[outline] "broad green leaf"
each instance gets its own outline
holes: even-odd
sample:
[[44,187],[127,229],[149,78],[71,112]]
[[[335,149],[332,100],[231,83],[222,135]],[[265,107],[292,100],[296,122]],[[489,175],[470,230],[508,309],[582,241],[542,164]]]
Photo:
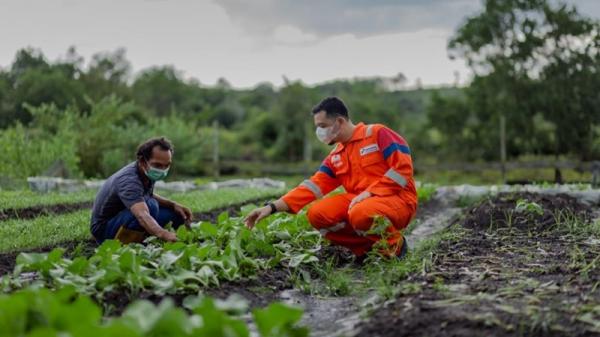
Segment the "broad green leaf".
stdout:
[[206,222],[202,222],[199,227],[199,229],[200,233],[204,234],[205,237],[216,237],[218,234],[218,230],[216,226],[210,223]]
[[255,309],[253,312],[254,321],[256,324],[259,332],[262,337],[304,337],[308,336],[308,329],[295,326],[301,318],[303,313],[302,309],[296,308],[280,303],[274,303],[263,309]]
[[218,215],[217,219],[217,223],[220,224],[222,224],[228,221],[229,220],[229,216],[228,212],[222,212],[222,213]]
[[289,262],[289,266],[293,268],[297,267],[301,264],[306,264],[310,263],[317,262],[319,261],[317,257],[313,255],[306,253],[302,253],[304,254],[298,254],[291,257]]
[[47,260],[47,254],[45,253],[21,253],[17,256],[16,260],[16,264],[18,265],[22,265],[26,267],[34,268]]
[[215,306],[219,309],[226,312],[233,314],[242,314],[248,311],[249,305],[248,301],[245,298],[238,294],[232,294],[225,300],[215,300]]
[[147,334],[154,326],[160,317],[161,313],[151,302],[144,300],[140,300],[128,306],[121,318],[120,321],[124,324],[135,330],[140,330],[143,334]]
[[202,326],[194,331],[194,335],[200,336],[221,337],[249,337],[249,332],[246,326],[242,321],[230,318],[227,314],[217,308],[214,302],[209,298],[204,298],[198,306],[193,311],[202,318]]
[[14,294],[12,295],[0,295],[0,336],[18,336],[24,334],[27,323],[27,314],[28,304],[25,297]]

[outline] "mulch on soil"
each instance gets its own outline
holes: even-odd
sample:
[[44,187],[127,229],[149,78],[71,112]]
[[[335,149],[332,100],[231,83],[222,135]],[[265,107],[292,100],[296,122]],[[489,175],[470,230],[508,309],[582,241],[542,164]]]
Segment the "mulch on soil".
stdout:
[[[370,319],[359,326],[359,336],[600,336],[600,239],[590,239],[590,234],[581,228],[575,229],[557,221],[562,219],[553,215],[559,212],[572,212],[582,224],[589,223],[590,209],[569,196],[563,195],[550,196],[520,193],[511,195],[505,194],[485,201],[470,209],[461,223],[451,229],[451,239],[442,242],[433,256],[431,269],[425,274],[414,275],[405,281],[404,293],[392,303],[375,311]],[[520,199],[540,205],[543,211],[527,212],[515,211],[516,204]]]
[[[543,230],[555,225],[558,220],[571,216],[576,216],[582,221],[589,221],[592,213],[590,207],[581,203],[575,198],[566,194],[549,195],[530,193],[523,193],[513,194],[503,193],[492,199],[486,199],[468,210],[463,223],[463,227],[479,230],[487,230],[502,227],[515,227],[521,229],[532,229]],[[520,202],[521,206],[517,207]]]

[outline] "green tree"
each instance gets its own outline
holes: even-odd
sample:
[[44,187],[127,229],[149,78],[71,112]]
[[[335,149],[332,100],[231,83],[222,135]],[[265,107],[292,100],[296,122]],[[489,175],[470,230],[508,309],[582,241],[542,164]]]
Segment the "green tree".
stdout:
[[182,80],[182,74],[173,67],[168,66],[162,67],[155,67],[142,71],[135,80],[132,87],[133,95],[135,101],[150,111],[156,116],[164,117],[168,116],[175,111],[186,111],[186,104],[188,100],[189,86]]
[[305,152],[305,146],[309,146],[307,142],[314,138],[312,130],[314,129],[311,112],[311,109],[316,99],[309,89],[299,82],[288,83],[281,89],[277,105],[274,111],[273,121],[277,131],[277,139],[271,148],[267,150],[268,156],[274,159],[285,160],[291,162],[299,161],[303,159]]
[[80,73],[79,65],[68,60],[50,65],[40,51],[33,49],[23,49],[18,52],[8,74],[12,90],[9,95],[9,100],[12,105],[10,112],[3,116],[3,125],[5,126],[12,122],[17,121],[27,124],[31,121],[32,117],[29,111],[25,107],[26,103],[35,106],[50,102],[60,108],[65,108],[69,105],[83,106],[84,102],[84,89],[80,82],[76,79]]
[[[463,57],[476,76],[466,92],[466,99],[462,108],[464,121],[449,125],[444,125],[444,104],[437,101],[430,111],[430,120],[435,127],[446,132],[447,143],[465,143],[475,145],[477,149],[464,155],[474,157],[479,156],[481,151],[486,159],[494,158],[494,146],[498,141],[498,121],[501,114],[507,118],[509,154],[516,156],[525,153],[543,153],[552,147],[552,154],[575,154],[584,159],[592,156],[593,125],[600,121],[598,95],[594,92],[600,83],[598,76],[600,41],[598,21],[580,15],[575,7],[559,2],[544,0],[486,0],[481,13],[467,19],[448,44],[451,57]],[[448,104],[448,113],[456,115],[456,104]],[[548,141],[553,144],[541,143],[540,139]]]
[[82,75],[80,79],[85,88],[86,95],[90,98],[95,101],[99,100],[107,96],[115,95],[124,99],[132,99],[131,91],[127,83],[131,74],[131,63],[126,59],[126,50],[121,48],[113,52],[99,53],[93,55],[88,68]]

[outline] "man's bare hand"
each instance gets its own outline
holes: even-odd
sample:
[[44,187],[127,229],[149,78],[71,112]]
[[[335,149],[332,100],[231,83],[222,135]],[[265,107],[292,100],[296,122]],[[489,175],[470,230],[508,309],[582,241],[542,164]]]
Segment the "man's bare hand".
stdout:
[[355,205],[368,198],[372,196],[371,192],[365,191],[361,193],[354,198],[352,200],[349,206],[349,210],[350,209]]
[[190,209],[186,207],[179,204],[175,204],[172,209],[180,216],[184,219],[184,224],[185,222],[186,227],[190,228],[190,223],[191,225],[193,215]]
[[176,234],[172,232],[165,230],[164,231],[160,233],[158,237],[163,240],[169,242],[176,242],[177,240]]
[[270,206],[266,206],[264,207],[258,208],[251,211],[244,221],[246,226],[249,228],[253,228],[257,222],[270,215],[271,215],[271,208]]

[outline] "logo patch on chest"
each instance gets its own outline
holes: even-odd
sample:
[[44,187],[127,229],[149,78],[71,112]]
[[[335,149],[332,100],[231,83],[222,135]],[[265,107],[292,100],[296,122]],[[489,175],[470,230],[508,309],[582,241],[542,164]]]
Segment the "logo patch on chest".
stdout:
[[378,144],[374,143],[375,144],[370,144],[360,149],[360,155],[363,156],[371,153],[376,152],[379,150]]
[[341,155],[337,154],[331,157],[331,161],[334,167],[338,167],[342,165]]

